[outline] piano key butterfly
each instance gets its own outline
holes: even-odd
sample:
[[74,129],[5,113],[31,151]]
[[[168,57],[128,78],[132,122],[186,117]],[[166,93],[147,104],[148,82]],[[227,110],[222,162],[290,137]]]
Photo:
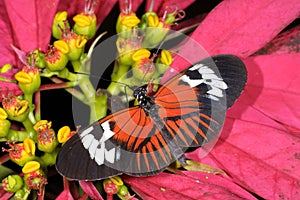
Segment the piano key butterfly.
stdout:
[[195,64],[176,75],[158,88],[156,93],[151,96],[147,94],[147,86],[142,86],[134,90],[134,96],[137,101],[138,105],[116,112],[100,120],[81,130],[63,145],[57,157],[56,165],[58,172],[69,179],[82,180],[98,180],[124,173],[135,176],[145,176],[154,175],[161,172],[177,159],[184,163],[184,152],[191,147],[199,147],[218,137],[224,121],[226,109],[232,105],[243,91],[247,78],[246,68],[240,59],[232,55],[219,55],[211,58],[207,58]]

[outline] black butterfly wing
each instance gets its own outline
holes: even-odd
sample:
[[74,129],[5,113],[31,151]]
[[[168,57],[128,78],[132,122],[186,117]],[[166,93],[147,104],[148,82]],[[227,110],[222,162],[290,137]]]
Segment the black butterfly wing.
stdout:
[[139,107],[134,107],[122,110],[102,119],[98,122],[96,122],[84,129],[74,136],[63,145],[58,155],[56,163],[56,167],[59,173],[70,179],[79,180],[97,180],[106,178],[123,173],[138,176],[154,175],[164,170],[174,159],[167,143],[161,133],[154,124],[153,120]]
[[169,138],[173,139],[179,146],[185,147],[200,146],[204,143],[206,143],[217,137],[223,125],[225,117],[226,109],[232,106],[243,90],[247,79],[247,74],[245,66],[240,59],[232,55],[219,55],[214,57],[205,59],[195,64],[186,70],[177,75],[161,86],[155,95],[155,104],[160,106],[159,115],[164,123]]

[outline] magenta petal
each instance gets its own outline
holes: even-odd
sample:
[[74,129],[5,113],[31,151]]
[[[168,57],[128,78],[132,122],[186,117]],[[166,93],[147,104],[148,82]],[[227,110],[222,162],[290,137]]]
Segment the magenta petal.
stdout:
[[70,191],[66,190],[64,190],[64,191],[60,193],[58,197],[56,197],[56,200],[73,200],[74,199],[71,194]]
[[[300,94],[299,90],[300,78],[298,75],[300,72],[300,54],[285,54],[281,55],[274,55],[258,56],[246,59],[245,61],[249,75],[246,89],[238,101],[239,103],[233,106],[227,115],[249,121],[256,122],[258,118],[254,113],[263,113],[264,124],[272,127],[279,128],[278,122],[300,129],[300,103]],[[262,120],[258,121],[262,124]],[[267,123],[268,120],[270,124]]]
[[14,45],[24,51],[29,51],[40,48],[45,51],[50,40],[52,23],[54,15],[55,15],[58,2],[58,0],[33,1],[31,0],[17,0],[15,1],[5,0],[5,6],[8,16],[7,23],[10,23],[13,31],[11,34],[14,34],[15,40]]
[[255,199],[254,197],[232,182],[228,179],[215,175],[203,173],[196,172],[192,172],[186,171],[184,175],[180,175],[163,173],[156,176],[150,177],[141,178],[129,177],[125,177],[124,180],[127,183],[135,190],[139,193],[143,199],[152,199],[150,198],[159,199],[213,199]]
[[79,181],[79,183],[84,192],[92,199],[103,200],[103,199],[96,187],[94,186],[92,182],[88,181]]
[[4,1],[0,1],[0,8],[1,6],[0,13],[0,36],[1,40],[0,51],[0,66],[1,68],[4,64],[8,64],[9,63],[13,65],[15,64],[16,60],[13,53],[13,50],[12,50],[10,45],[14,43],[13,32],[13,31],[9,23],[8,22],[8,16],[6,8],[5,10],[5,5]]
[[212,160],[232,177],[236,183],[240,184],[245,188],[266,199],[300,199],[300,181],[299,177],[300,171],[298,167],[299,163],[300,141],[299,137],[297,137],[287,132],[270,127],[245,121],[228,119],[224,128],[224,132],[230,132],[230,134],[227,138],[223,133],[222,138],[206,158],[202,160],[204,162]]
[[300,53],[300,34],[299,29],[300,31],[300,25],[298,25],[280,34],[269,43],[262,49],[257,52],[257,54],[281,54],[296,53]]
[[[265,45],[290,23],[299,16],[300,5],[300,1],[296,0],[289,0],[285,1],[279,0],[263,0],[259,1],[247,0],[243,1],[237,0],[224,0],[216,8],[212,10],[193,33],[190,37],[199,43],[209,54],[213,55],[223,53],[230,53],[242,57],[246,57],[254,53]],[[201,55],[193,59],[194,55],[203,54],[199,49],[189,43],[186,43],[179,53],[184,58],[176,58],[172,65],[172,67],[179,71],[189,66],[191,62],[195,62],[204,57]],[[189,63],[183,59],[188,59]]]

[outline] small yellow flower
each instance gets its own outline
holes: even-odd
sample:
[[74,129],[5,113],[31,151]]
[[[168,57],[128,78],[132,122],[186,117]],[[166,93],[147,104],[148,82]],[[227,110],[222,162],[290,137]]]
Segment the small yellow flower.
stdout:
[[24,174],[24,179],[26,187],[30,190],[32,189],[41,191],[42,187],[47,183],[47,180],[44,173],[41,168],[40,163],[36,161],[30,161],[26,163],[22,169],[22,171]]
[[161,55],[161,62],[166,65],[169,66],[172,64],[173,60],[172,56],[170,52],[166,50],[162,50]]
[[139,61],[145,58],[149,58],[151,54],[151,52],[149,50],[145,49],[141,49],[137,50],[132,56],[132,59],[135,61]]
[[91,18],[88,16],[83,14],[79,14],[75,16],[74,15],[73,19],[76,24],[81,27],[83,27],[91,25],[92,21],[91,23]]
[[159,24],[159,19],[157,15],[149,15],[148,18],[148,26],[151,27],[157,27]]
[[35,124],[33,128],[35,129],[33,130],[40,131],[46,129],[47,129],[51,128],[52,124],[51,120],[49,123],[47,120],[41,120],[39,121]]
[[121,24],[124,25],[128,27],[133,27],[139,24],[140,22],[139,18],[133,13],[132,13],[128,15],[122,15]]
[[53,24],[52,27],[52,34],[56,39],[60,39],[62,35],[62,31],[64,31],[67,27],[68,29],[69,25],[67,21],[67,17],[68,13],[65,11],[61,11],[63,12],[57,12],[54,18]]
[[39,170],[40,168],[40,163],[36,161],[30,161],[26,163],[22,169],[22,171],[24,174],[28,174]]
[[25,94],[32,94],[38,90],[41,84],[41,80],[38,68],[35,65],[34,67],[30,66],[24,66],[22,70],[22,71],[19,72],[15,74],[15,78],[18,82],[18,85],[20,88],[24,93]]
[[55,41],[53,45],[55,45],[53,46],[61,52],[61,53],[65,54],[69,53],[70,49],[69,51],[69,45],[63,40],[58,40],[56,41]]
[[2,101],[3,108],[7,114],[9,119],[22,122],[27,119],[29,112],[29,108],[28,101],[24,100],[19,100],[19,99],[15,97],[11,97],[6,99]]
[[15,74],[15,79],[20,83],[24,84],[28,84],[32,83],[32,77],[27,73],[23,71],[21,71]]
[[65,143],[71,136],[71,130],[69,126],[63,126],[63,127],[59,129],[57,136],[57,138],[59,143]]
[[74,28],[73,28],[75,33],[79,35],[83,35],[87,37],[88,39],[92,38],[95,34],[97,29],[96,27],[97,23],[97,19],[95,15],[96,14],[88,14],[82,13],[73,17],[73,19],[75,23]]
[[66,20],[67,18],[67,12],[65,11],[61,11],[63,12],[57,12],[54,19],[58,22],[62,22]]
[[119,176],[115,176],[110,178],[109,179],[118,186],[120,186],[124,184],[122,180]]
[[26,138],[23,143],[24,145],[24,149],[27,154],[35,155],[35,149],[36,151],[35,143],[32,139],[28,138]]
[[51,124],[53,123],[46,121],[48,120],[41,120],[35,124],[33,128],[37,131],[37,145],[39,150],[44,152],[51,153],[55,149],[58,144],[58,142],[55,133],[53,129],[51,129]]
[[[25,149],[24,143],[6,143],[9,145],[10,149],[3,149],[4,151],[9,152],[10,159],[14,162],[20,166],[24,166],[25,163],[34,159],[35,157],[33,153],[35,152],[35,147],[30,147],[30,149],[27,149],[27,152]],[[28,145],[27,143],[26,145]]]

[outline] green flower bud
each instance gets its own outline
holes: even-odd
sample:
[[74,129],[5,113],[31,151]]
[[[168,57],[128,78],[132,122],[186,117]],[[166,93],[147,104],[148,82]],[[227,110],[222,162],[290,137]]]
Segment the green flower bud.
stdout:
[[5,119],[5,120],[0,119],[0,138],[5,138],[7,135],[9,131],[9,129],[11,125],[10,121]]
[[[47,66],[45,58],[45,54],[41,52],[38,50],[33,50],[35,51],[32,51],[33,56],[34,55],[35,62],[35,66],[36,66],[41,69],[45,68]],[[30,63],[32,63],[30,59],[29,62]]]
[[57,12],[54,18],[53,24],[52,27],[52,34],[54,38],[59,39],[60,39],[62,35],[62,31],[70,27],[68,22],[67,19],[67,14],[69,14],[65,11],[61,11],[63,12]]
[[40,163],[39,163],[36,161],[30,161],[26,163],[22,169],[23,174],[24,172],[24,177],[25,185],[26,185],[28,189],[41,190],[43,186],[48,182],[44,173],[40,168]]
[[136,15],[137,14],[133,13],[125,14],[121,13],[118,18],[116,26],[116,30],[120,37],[127,39],[131,37],[132,32],[132,28],[137,27],[137,26],[140,22],[140,21]]
[[9,119],[21,122],[25,121],[28,117],[28,116],[30,109],[28,103],[29,102],[25,100],[21,100],[16,97],[9,97],[11,98],[4,99],[2,102],[3,108],[7,114],[8,119]]
[[158,75],[163,75],[168,69],[171,64],[172,64],[173,60],[172,56],[170,52],[166,50],[162,50],[161,54],[156,61],[156,73],[158,73]]
[[53,129],[51,129],[51,122],[49,122],[46,120],[41,120],[34,125],[34,128],[37,132],[37,139],[38,149],[41,151],[49,153],[53,152],[53,151],[56,147],[58,145],[58,141],[57,140],[56,135]]
[[128,39],[125,39],[121,37],[120,36],[117,40],[116,44],[119,55],[118,59],[121,66],[122,65],[127,65],[129,66],[133,64],[134,62],[132,58],[132,56],[136,51],[136,50],[141,48],[141,39],[137,37],[132,37]]
[[69,61],[67,56],[66,53],[68,53],[69,49],[68,45],[64,43],[55,42],[54,46],[51,46],[46,53],[46,60],[47,68],[51,71],[60,71],[64,69]]
[[30,191],[25,188],[23,188],[15,192],[14,196],[14,200],[23,200],[27,198],[30,192]]
[[147,80],[152,77],[152,76],[155,71],[155,67],[152,59],[149,58],[151,54],[150,51],[149,51],[145,49],[141,49],[137,51],[132,55],[132,59],[135,61],[132,67],[133,76],[138,79],[141,80]]
[[97,30],[96,26],[97,24],[97,19],[95,15],[96,14],[85,14],[83,13],[76,15],[73,19],[75,23],[75,24],[73,28],[74,32],[79,35],[83,35],[87,37],[88,39],[92,38],[95,34]]
[[168,33],[170,28],[169,26],[165,25],[161,22],[160,21],[157,27],[150,27],[146,28],[146,30],[144,34],[143,42],[142,43],[142,47],[147,48],[153,48],[159,44],[164,40]]
[[[78,35],[80,36],[74,34],[72,38],[68,40],[64,41],[68,46],[69,51],[68,51],[67,55],[70,61],[74,61],[79,60],[84,51],[84,47],[87,41],[86,37],[82,35]],[[63,42],[62,40],[61,42]]]
[[6,143],[9,145],[10,149],[3,149],[4,151],[9,152],[10,159],[14,162],[20,166],[24,166],[27,162],[32,160],[35,159],[35,155],[34,157],[35,151],[35,143],[29,138],[28,138],[24,140],[24,143]]
[[139,24],[140,31],[143,33],[144,33],[147,27],[157,27],[159,22],[159,19],[156,13],[154,12],[147,12],[142,16],[141,21]]
[[18,82],[18,85],[25,95],[26,94],[32,94],[38,90],[41,84],[41,80],[39,72],[37,67],[32,67],[24,66],[22,70],[15,74],[15,78]]
[[16,192],[21,189],[23,185],[23,181],[22,177],[21,177],[18,175],[9,175],[9,176],[3,179],[2,182],[2,187],[5,191],[14,193],[15,192]]

